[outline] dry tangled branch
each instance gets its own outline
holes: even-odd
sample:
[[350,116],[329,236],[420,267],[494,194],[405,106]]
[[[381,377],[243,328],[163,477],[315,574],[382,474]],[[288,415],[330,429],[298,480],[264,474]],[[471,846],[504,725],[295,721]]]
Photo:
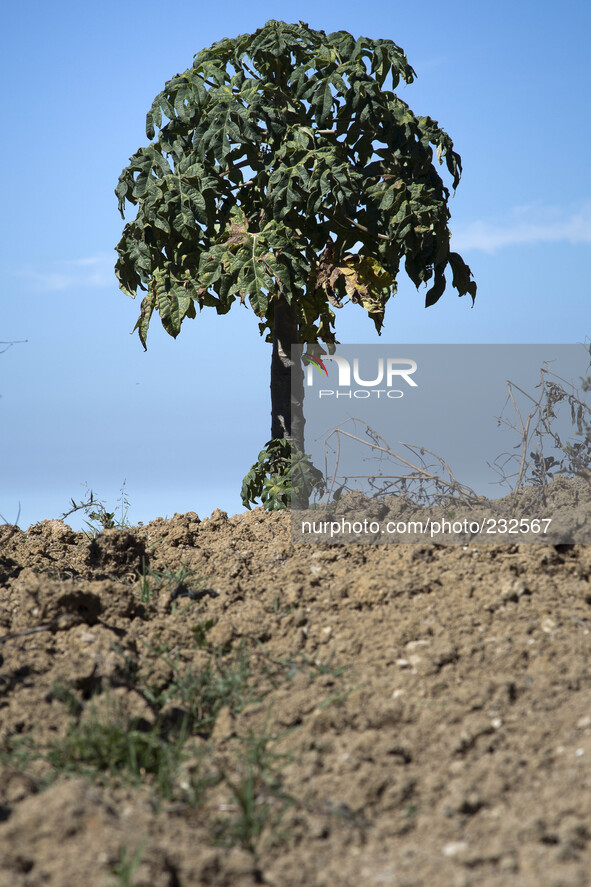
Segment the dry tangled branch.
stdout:
[[[352,481],[366,480],[374,498],[389,495],[399,495],[413,504],[436,505],[447,503],[452,499],[469,504],[478,504],[484,501],[473,489],[457,480],[449,466],[444,459],[425,447],[400,442],[412,455],[413,461],[393,451],[387,441],[363,420],[352,417],[333,429],[325,440],[325,469],[329,499],[339,494]],[[385,461],[404,468],[399,472],[362,474],[344,476],[339,474],[342,438],[349,439],[369,449],[372,455],[367,458],[378,459],[381,466]],[[358,423],[365,427],[365,438],[344,429],[348,422]],[[331,473],[328,468],[331,448],[334,453],[334,467]],[[425,458],[426,454],[435,461],[429,465]]]
[[[517,453],[501,453],[490,467],[500,475],[502,483],[507,484],[515,495],[524,485],[529,484],[538,489],[541,501],[545,501],[545,490],[550,480],[557,475],[591,477],[591,407],[583,398],[582,393],[591,390],[591,377],[581,378],[580,389],[543,366],[540,371],[539,394],[536,398],[511,381],[507,381],[508,395],[505,406],[510,403],[515,413],[513,421],[498,415],[497,422],[518,434]],[[556,426],[561,404],[570,412],[572,439],[560,433]],[[517,402],[516,392],[520,393],[531,403],[527,416]]]

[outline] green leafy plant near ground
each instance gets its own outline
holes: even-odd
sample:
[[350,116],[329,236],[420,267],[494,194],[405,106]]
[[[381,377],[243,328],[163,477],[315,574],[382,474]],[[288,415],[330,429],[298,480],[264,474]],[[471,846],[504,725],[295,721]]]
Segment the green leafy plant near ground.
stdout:
[[293,450],[292,441],[285,439],[276,439],[268,442],[260,453],[257,462],[253,465],[243,481],[241,492],[242,503],[248,509],[259,499],[266,510],[279,510],[287,508],[292,502],[296,503],[308,502],[310,496],[315,492],[322,493],[324,486],[323,473],[314,466],[308,456]]

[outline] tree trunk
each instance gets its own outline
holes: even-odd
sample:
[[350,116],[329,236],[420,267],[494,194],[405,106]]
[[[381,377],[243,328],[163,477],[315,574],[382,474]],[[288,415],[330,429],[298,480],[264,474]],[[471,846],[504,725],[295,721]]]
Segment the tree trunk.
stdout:
[[[299,343],[297,312],[295,303],[289,304],[284,297],[280,296],[274,306],[273,350],[271,368],[271,400],[272,410],[271,439],[286,438],[292,440],[293,448],[304,452],[304,419],[303,410],[304,388],[304,373],[300,362],[295,366],[296,355],[292,360],[292,346]],[[292,367],[294,374],[294,382],[292,391]]]

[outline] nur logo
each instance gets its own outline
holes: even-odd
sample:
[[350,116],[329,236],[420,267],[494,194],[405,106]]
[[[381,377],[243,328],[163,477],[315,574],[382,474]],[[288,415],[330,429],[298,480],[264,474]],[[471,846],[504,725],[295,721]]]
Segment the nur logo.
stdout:
[[[359,358],[353,358],[352,363],[341,355],[322,355],[325,361],[331,360],[336,364],[338,375],[338,389],[346,388],[350,390],[322,389],[318,392],[319,398],[329,397],[364,398],[385,396],[390,399],[398,399],[404,397],[404,392],[393,387],[394,381],[403,382],[411,388],[417,388],[417,383],[412,377],[417,370],[417,362],[408,358],[378,358],[377,365],[370,378],[362,377]],[[307,388],[314,387],[314,366],[323,377],[329,376],[324,360],[308,353],[301,358],[306,365],[305,383]],[[361,387],[352,389],[352,377],[354,383]],[[378,387],[385,384],[386,387]]]

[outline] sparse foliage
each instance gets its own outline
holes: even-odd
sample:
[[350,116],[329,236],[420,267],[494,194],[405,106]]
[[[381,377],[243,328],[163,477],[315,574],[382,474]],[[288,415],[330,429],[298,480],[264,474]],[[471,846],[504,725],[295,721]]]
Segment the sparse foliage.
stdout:
[[[86,493],[85,501],[77,503],[72,497],[70,501],[72,507],[61,516],[62,521],[76,512],[83,511],[90,520],[85,522],[88,528],[87,535],[94,537],[104,529],[124,528],[128,526],[128,514],[130,505],[125,490],[126,481],[124,479],[120,492],[120,496],[118,500],[119,508],[112,512],[108,511],[104,501],[96,498],[94,492],[85,483]],[[116,516],[119,510],[119,517]]]

